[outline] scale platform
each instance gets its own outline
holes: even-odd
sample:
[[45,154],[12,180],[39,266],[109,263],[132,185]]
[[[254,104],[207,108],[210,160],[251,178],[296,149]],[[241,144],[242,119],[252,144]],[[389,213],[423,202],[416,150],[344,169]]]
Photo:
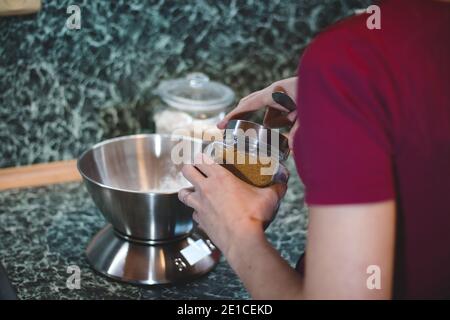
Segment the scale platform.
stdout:
[[121,235],[109,224],[94,236],[86,250],[87,260],[93,269],[110,278],[128,283],[140,285],[151,285],[175,283],[188,281],[205,274],[212,270],[219,261],[220,257],[220,252],[202,231],[196,229],[187,237],[156,243],[151,243],[127,238]]

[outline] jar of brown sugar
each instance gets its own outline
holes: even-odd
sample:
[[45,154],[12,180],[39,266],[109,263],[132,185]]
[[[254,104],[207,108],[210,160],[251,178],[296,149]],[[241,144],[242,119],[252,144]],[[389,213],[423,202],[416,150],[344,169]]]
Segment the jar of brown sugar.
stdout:
[[266,187],[279,180],[286,180],[288,174],[283,162],[287,159],[289,152],[288,140],[276,130],[266,128],[263,126],[249,121],[241,120],[232,120],[228,124],[223,137],[223,141],[213,143],[209,145],[209,154],[215,161],[223,166],[239,178],[244,181],[258,187]]

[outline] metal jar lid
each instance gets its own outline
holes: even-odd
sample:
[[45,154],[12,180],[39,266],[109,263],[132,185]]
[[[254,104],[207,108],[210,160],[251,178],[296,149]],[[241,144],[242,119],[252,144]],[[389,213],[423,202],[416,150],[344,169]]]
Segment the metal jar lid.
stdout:
[[231,88],[218,82],[210,81],[209,77],[202,73],[197,72],[188,74],[185,78],[180,78],[162,81],[157,88],[156,92],[168,105],[180,110],[188,112],[220,112],[230,105],[234,100],[235,95]]
[[[252,141],[260,145],[264,145],[265,147],[269,147],[269,150],[274,151],[278,151],[278,155],[279,159],[283,161],[286,160],[289,155],[290,150],[289,148],[288,139],[277,130],[275,129],[269,129],[259,124],[250,121],[242,120],[232,120],[228,122],[226,129],[224,133],[224,140],[227,141],[230,137],[234,139],[235,138],[243,134]],[[278,150],[273,150],[274,147]]]

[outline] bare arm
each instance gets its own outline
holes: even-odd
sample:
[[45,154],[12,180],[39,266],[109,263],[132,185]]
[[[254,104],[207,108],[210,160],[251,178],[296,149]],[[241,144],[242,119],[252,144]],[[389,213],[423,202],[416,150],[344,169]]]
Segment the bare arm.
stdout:
[[[260,299],[391,299],[395,237],[395,201],[386,201],[372,204],[317,206],[310,207],[310,224],[308,230],[308,241],[306,251],[305,277],[303,278],[282,259],[279,254],[267,241],[262,233],[256,236],[251,232],[229,250],[228,261],[239,276],[253,297]],[[369,290],[366,285],[368,277],[367,268],[372,265],[379,266],[381,271],[381,289]]]

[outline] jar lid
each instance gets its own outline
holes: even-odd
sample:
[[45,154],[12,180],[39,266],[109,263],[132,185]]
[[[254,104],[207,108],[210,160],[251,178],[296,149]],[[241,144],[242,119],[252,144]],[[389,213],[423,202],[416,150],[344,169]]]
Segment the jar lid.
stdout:
[[188,74],[185,78],[179,78],[170,80],[162,81],[159,85],[156,92],[169,105],[177,109],[189,112],[220,111],[224,109],[232,103],[234,99],[234,93],[230,87],[215,81],[210,81],[209,77],[202,73],[197,72]]

